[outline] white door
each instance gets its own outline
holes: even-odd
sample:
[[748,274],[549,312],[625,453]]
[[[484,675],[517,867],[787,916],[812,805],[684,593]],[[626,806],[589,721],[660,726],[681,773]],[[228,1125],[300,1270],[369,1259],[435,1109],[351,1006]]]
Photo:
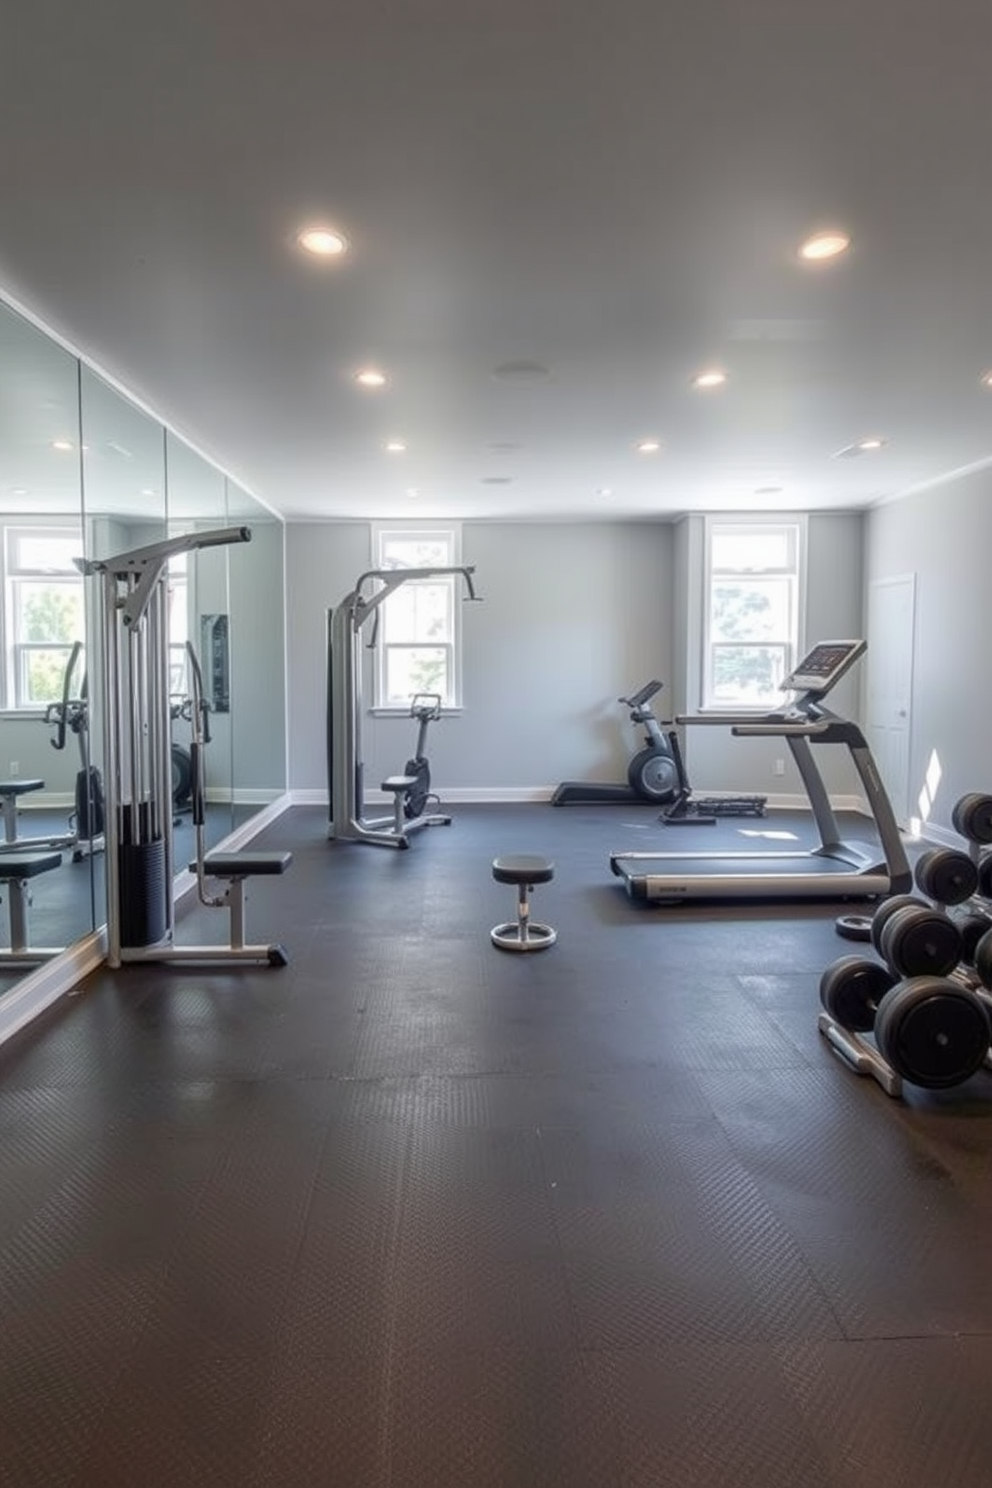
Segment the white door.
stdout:
[[909,818],[909,776],[915,609],[915,573],[872,582],[869,587],[867,635],[868,641],[866,731],[868,740],[899,825],[906,828]]

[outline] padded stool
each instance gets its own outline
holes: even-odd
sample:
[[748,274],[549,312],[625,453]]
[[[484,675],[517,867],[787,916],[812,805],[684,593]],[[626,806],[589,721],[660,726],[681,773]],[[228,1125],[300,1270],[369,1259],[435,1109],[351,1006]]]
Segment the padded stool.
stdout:
[[555,869],[554,863],[538,855],[518,854],[497,857],[492,862],[492,875],[497,882],[515,885],[518,889],[517,920],[498,925],[491,930],[491,941],[500,949],[511,951],[535,951],[553,945],[557,937],[553,927],[530,921],[529,895],[534,885],[553,880]]
[[397,775],[388,777],[381,782],[381,788],[384,792],[391,793],[393,797],[393,830],[398,836],[403,834],[405,822],[405,806],[407,794],[412,787],[416,785],[418,777],[406,775]]

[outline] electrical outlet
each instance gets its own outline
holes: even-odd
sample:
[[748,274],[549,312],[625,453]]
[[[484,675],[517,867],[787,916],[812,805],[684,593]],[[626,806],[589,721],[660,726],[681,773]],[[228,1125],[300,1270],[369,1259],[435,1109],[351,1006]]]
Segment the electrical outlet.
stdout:
[[785,763],[784,759],[779,758],[774,761],[773,772],[775,776],[783,776],[785,772]]
[[19,762],[15,760],[11,760],[9,767],[9,775],[11,779],[16,779],[19,775]]

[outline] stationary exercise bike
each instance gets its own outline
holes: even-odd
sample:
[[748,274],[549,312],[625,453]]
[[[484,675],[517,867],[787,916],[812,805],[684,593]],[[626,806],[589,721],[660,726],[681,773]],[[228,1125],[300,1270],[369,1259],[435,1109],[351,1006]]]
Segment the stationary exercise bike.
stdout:
[[71,849],[73,862],[78,862],[104,848],[105,815],[103,783],[100,771],[90,762],[88,690],[85,669],[82,674],[78,695],[73,696],[72,687],[75,671],[83,651],[82,641],[73,644],[64,672],[61,699],[47,706],[44,722],[55,730],[50,745],[58,751],[65,750],[68,732],[75,736],[79,748],[80,767],[76,775],[74,797],[74,813],[70,819],[71,835],[57,840],[60,845]]
[[645,802],[663,804],[673,799],[681,782],[669,739],[655,715],[650,701],[664,684],[653,679],[629,697],[620,697],[618,701],[630,709],[630,722],[644,727],[644,745],[634,754],[628,766],[626,785],[594,782],[562,782],[551,797],[553,805],[627,803]]
[[402,801],[403,814],[406,820],[414,820],[422,815],[431,796],[430,764],[425,752],[426,738],[429,724],[441,717],[441,695],[436,693],[418,693],[413,696],[410,706],[410,716],[418,721],[418,731],[414,755],[406,761],[403,774],[411,782],[406,789]]

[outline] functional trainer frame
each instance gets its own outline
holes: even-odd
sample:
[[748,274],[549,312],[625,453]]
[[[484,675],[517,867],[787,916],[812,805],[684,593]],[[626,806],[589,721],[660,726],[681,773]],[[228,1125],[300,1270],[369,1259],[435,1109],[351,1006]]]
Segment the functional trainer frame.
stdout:
[[[99,560],[82,560],[82,572],[100,577],[103,589],[102,624],[106,872],[108,907],[108,963],[113,969],[132,961],[262,962],[284,965],[287,957],[281,946],[244,944],[244,880],[249,876],[282,872],[291,860],[290,854],[236,852],[204,857],[199,833],[196,870],[203,903],[228,905],[232,914],[229,945],[175,946],[174,867],[167,598],[168,561],[173,555],[210,547],[250,542],[251,528],[240,526],[185,534]],[[221,898],[206,898],[202,892],[202,876],[228,880],[230,890]],[[203,799],[198,739],[195,792]]]
[[[404,821],[400,793],[415,783],[412,777],[389,777],[388,789],[394,793],[395,807],[390,817],[365,818],[362,749],[363,684],[360,636],[368,623],[374,624],[368,647],[374,647],[379,607],[398,587],[411,580],[457,575],[464,579],[468,599],[476,602],[472,566],[449,566],[365,571],[361,574],[350,592],[327,615],[327,725],[330,838],[407,849],[411,834],[426,827],[451,824],[450,816],[433,813]],[[378,581],[378,588],[362,593],[369,581]]]

